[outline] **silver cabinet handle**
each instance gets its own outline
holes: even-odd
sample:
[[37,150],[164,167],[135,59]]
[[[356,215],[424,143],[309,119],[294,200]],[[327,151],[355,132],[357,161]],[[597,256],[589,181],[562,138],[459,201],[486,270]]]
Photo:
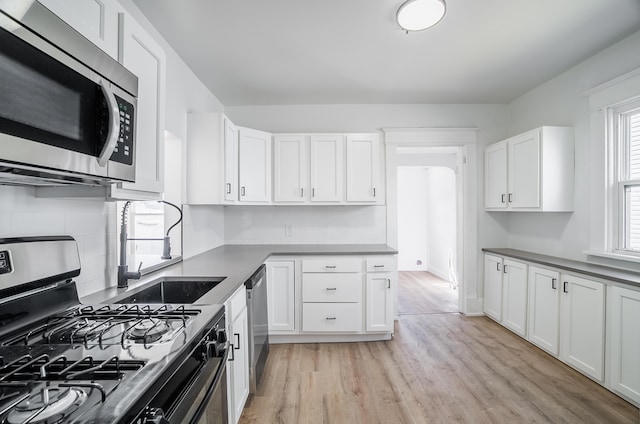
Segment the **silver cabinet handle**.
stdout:
[[229,194],[231,194],[231,183],[226,183],[227,189],[226,193]]
[[389,290],[391,287],[391,280],[389,279],[387,279],[388,284],[387,287]]
[[374,265],[374,268],[384,268],[385,265]]
[[304,197],[304,188],[301,188],[301,197]]
[[498,263],[500,262],[496,263],[496,270],[499,271],[500,271],[500,263]]
[[557,289],[556,282],[557,281],[556,278],[552,278],[552,289],[555,290]]
[[511,193],[509,193],[508,196],[508,202],[511,203],[513,202],[512,198],[513,194]]
[[245,192],[246,192],[244,185],[242,188],[241,186],[241,196],[245,196]]
[[312,188],[312,197],[315,197],[315,188]]
[[104,146],[97,160],[100,167],[106,166],[117,144],[120,128],[120,121],[119,108],[113,92],[104,80],[100,80],[100,84],[101,90],[106,99],[109,113],[109,124],[107,136]]
[[229,344],[230,348],[229,350],[231,355],[228,359],[228,361],[234,361],[235,359],[235,354],[234,352],[235,348],[233,344]]
[[234,348],[235,350],[239,350],[240,348],[240,334],[238,333],[234,333],[234,337],[237,337],[237,343]]
[[505,203],[505,194],[501,194],[501,203]]
[[338,289],[334,287],[332,288],[326,288],[327,291],[334,291]]
[[564,293],[568,293],[568,282],[566,281],[564,281],[563,286],[563,291]]
[[505,263],[503,266],[503,273],[505,273],[506,275],[507,271],[507,266]]
[[330,269],[335,269],[336,267],[337,266],[332,266],[329,265],[325,266],[325,268]]
[[336,317],[326,317],[326,320],[336,320]]
[[373,187],[373,197],[376,197],[376,189],[377,188]]

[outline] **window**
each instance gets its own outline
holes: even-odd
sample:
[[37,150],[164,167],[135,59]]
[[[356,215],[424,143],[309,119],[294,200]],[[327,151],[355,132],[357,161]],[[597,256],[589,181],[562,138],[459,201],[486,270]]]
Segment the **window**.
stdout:
[[640,99],[632,102],[610,109],[611,136],[614,148],[617,152],[616,180],[617,188],[616,204],[617,208],[617,249],[620,253],[640,255]]

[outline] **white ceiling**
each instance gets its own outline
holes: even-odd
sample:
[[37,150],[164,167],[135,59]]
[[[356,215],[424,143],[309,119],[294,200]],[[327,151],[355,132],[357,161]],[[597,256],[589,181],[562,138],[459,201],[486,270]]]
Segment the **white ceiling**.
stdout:
[[293,104],[430,103],[506,103],[582,61],[640,28],[640,0],[447,0],[447,14],[439,24],[428,30],[406,34],[395,24],[395,13],[402,0],[133,0],[136,4],[200,79],[204,82],[225,106]]

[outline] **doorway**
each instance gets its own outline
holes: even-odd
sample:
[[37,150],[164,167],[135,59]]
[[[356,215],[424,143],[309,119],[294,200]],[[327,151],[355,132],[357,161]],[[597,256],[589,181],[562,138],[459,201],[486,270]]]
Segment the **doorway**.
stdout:
[[407,162],[416,162],[416,149],[411,149],[408,153],[399,148],[397,173],[398,261],[399,278],[398,283],[398,314],[450,313],[459,311],[456,268],[457,258],[457,226],[456,153],[455,149],[430,149],[420,152],[422,159],[417,162],[432,164],[428,166],[421,165],[401,166]]

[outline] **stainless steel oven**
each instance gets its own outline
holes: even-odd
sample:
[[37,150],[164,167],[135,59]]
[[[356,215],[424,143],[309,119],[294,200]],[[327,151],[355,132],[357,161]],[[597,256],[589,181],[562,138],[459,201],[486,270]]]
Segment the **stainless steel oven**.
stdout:
[[29,183],[45,185],[76,184],[104,185],[116,181],[135,181],[135,137],[138,78],[36,1],[0,0],[0,182],[6,184],[22,184]]

